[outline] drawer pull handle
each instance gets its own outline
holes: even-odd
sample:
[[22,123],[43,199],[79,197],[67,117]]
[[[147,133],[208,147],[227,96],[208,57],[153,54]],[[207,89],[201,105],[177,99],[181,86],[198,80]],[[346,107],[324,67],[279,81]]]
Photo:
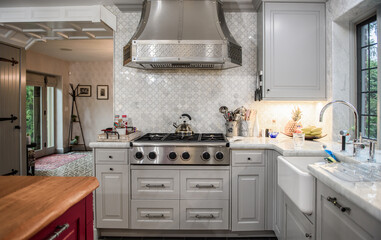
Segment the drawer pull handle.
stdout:
[[110,171],[113,171],[115,169],[111,168],[110,167]]
[[250,156],[249,158],[248,156],[247,160],[251,160]]
[[150,218],[164,218],[164,214],[158,214],[154,215],[150,214],[146,214],[145,217]]
[[166,186],[163,184],[146,184],[146,187],[152,187],[159,188],[163,188]]
[[63,225],[58,225],[56,228],[56,230],[51,236],[46,239],[48,240],[53,240],[60,236],[65,230],[69,228],[70,225],[67,223]]
[[327,200],[333,204],[335,206],[342,212],[347,212],[349,215],[351,210],[349,207],[344,207],[340,204],[338,203],[336,198],[334,197],[327,197]]
[[200,219],[213,219],[216,217],[212,214],[208,215],[197,215],[199,214],[195,215],[195,218]]
[[109,158],[110,159],[112,159],[114,157],[110,155]]
[[208,185],[204,185],[196,184],[196,188],[213,188],[216,187],[212,184]]
[[312,234],[308,233],[305,233],[305,237],[309,239],[313,238],[312,237]]

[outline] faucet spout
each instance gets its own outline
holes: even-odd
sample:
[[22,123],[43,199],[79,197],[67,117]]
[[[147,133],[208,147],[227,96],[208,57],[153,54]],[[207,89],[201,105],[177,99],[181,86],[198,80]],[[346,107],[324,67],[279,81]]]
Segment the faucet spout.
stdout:
[[359,136],[358,123],[358,112],[356,108],[350,103],[346,101],[342,100],[336,100],[328,103],[322,108],[319,117],[319,122],[321,122],[323,121],[323,117],[324,113],[329,106],[336,103],[340,103],[345,105],[349,107],[353,112],[354,116],[354,122],[355,126],[354,135],[354,140],[358,140]]

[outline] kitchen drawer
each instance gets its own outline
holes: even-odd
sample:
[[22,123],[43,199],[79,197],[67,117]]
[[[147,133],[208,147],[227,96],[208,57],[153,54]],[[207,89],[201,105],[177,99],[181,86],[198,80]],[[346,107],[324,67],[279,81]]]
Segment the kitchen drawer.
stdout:
[[179,199],[179,170],[132,170],[132,199]]
[[180,200],[180,229],[196,229],[205,230],[209,229],[220,230],[227,230],[229,221],[229,200]]
[[134,229],[179,229],[179,200],[168,200],[164,201],[160,200],[131,200],[131,228]]
[[235,166],[265,166],[264,160],[265,158],[265,151],[263,150],[233,150],[232,153],[232,165]]
[[98,164],[128,164],[128,150],[126,149],[95,149],[95,162]]
[[181,184],[180,182],[181,188],[180,199],[229,199],[229,171],[227,170],[220,171],[218,170],[211,171],[195,170],[185,170],[180,172]]

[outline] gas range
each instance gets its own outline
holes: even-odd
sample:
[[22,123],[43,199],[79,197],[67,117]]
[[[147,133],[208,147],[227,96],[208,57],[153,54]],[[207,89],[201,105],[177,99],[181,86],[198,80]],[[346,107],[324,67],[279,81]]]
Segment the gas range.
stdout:
[[133,147],[131,154],[131,164],[136,165],[142,164],[159,165],[230,165],[229,142],[222,133],[198,133],[191,135],[187,135],[163,133],[148,133],[137,139],[132,143]]

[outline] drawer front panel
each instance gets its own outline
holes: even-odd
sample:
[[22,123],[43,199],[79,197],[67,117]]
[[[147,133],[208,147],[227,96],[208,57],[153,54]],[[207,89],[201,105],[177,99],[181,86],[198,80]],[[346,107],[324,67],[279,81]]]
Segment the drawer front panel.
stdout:
[[132,170],[132,199],[179,199],[179,170]]
[[95,159],[97,164],[128,164],[128,150],[126,149],[95,149]]
[[221,171],[213,171],[191,170],[180,171],[181,184],[181,188],[180,199],[224,199],[229,200],[229,171],[225,170]]
[[202,230],[211,229],[227,230],[229,221],[229,200],[180,200],[180,229],[198,229]]
[[265,166],[264,160],[265,158],[265,151],[263,150],[236,150],[232,151],[232,165],[235,166],[254,166],[252,165],[259,166]]
[[179,200],[156,201],[158,200],[131,200],[131,227],[134,229],[179,229]]

